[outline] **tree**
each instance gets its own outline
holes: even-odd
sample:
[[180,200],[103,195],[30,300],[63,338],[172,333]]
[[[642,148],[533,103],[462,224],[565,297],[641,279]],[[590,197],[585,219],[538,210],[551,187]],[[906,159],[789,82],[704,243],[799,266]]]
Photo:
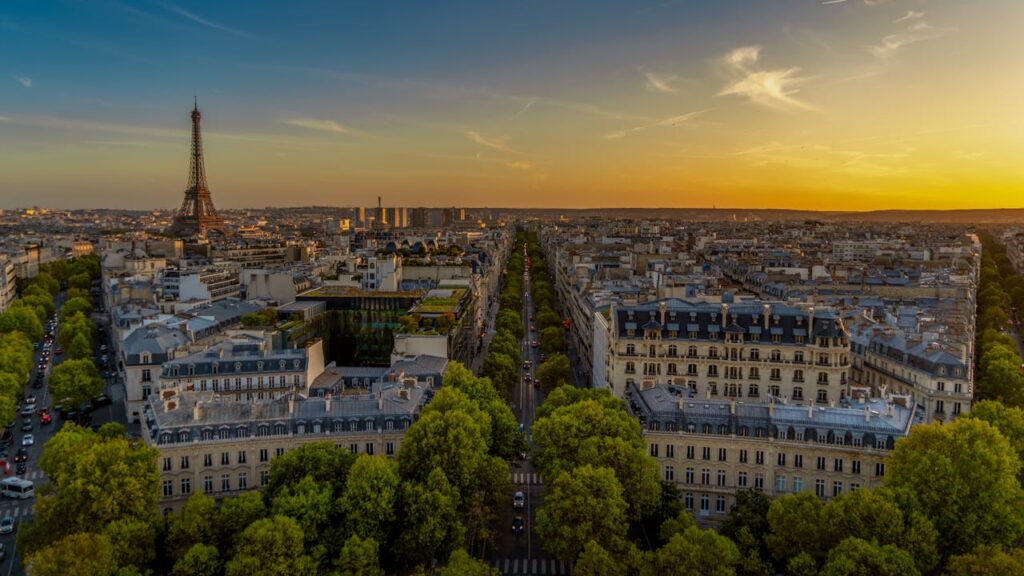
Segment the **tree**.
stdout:
[[330,442],[314,442],[297,447],[276,458],[272,462],[267,484],[263,490],[267,502],[272,502],[278,493],[284,486],[296,484],[308,475],[316,482],[329,484],[333,495],[340,496],[344,488],[348,472],[356,458],[348,449],[338,447]]
[[1017,477],[1021,464],[1009,442],[991,425],[981,420],[964,418],[945,425],[938,423],[915,426],[908,437],[899,442],[889,460],[889,471],[884,484],[895,490],[903,490],[912,495],[923,513],[934,525],[939,535],[938,549],[947,555],[968,553],[979,544],[1010,545],[1016,543],[1024,531],[1024,519],[1021,514],[1022,492]]
[[[984,400],[973,405],[971,411],[967,417],[986,421],[997,429],[1009,442],[1017,454],[1019,459],[1024,463],[1024,409],[1013,407],[1008,407],[998,401]],[[1024,476],[1019,472],[1018,478],[1024,482]]]
[[459,549],[453,552],[449,558],[448,564],[436,572],[437,576],[499,576],[499,572],[494,568],[472,557],[465,550]]
[[400,480],[393,462],[381,456],[369,456],[364,454],[359,457],[350,469],[344,492],[341,498],[340,505],[345,514],[347,526],[354,535],[378,542],[388,542],[397,507],[400,487]]
[[577,558],[582,552],[587,542],[592,540],[605,549],[616,550],[624,546],[627,526],[626,515],[627,504],[623,496],[622,487],[610,468],[595,468],[588,465],[561,474],[555,478],[547,492],[543,506],[537,512],[536,529],[545,547],[558,558],[568,560]]
[[843,541],[829,552],[828,559],[820,573],[821,576],[917,576],[919,573],[909,553],[892,545],[881,546],[861,539],[851,537]]
[[662,524],[659,531],[659,540],[665,544],[675,535],[684,533],[689,528],[696,526],[696,522],[693,516],[685,510],[682,510],[676,517],[665,520]]
[[32,576],[114,576],[118,569],[115,559],[113,546],[106,535],[82,532],[68,535],[58,540],[54,543],[28,555],[26,559],[26,572]]
[[[745,539],[750,539],[757,544],[758,552],[763,553],[767,552],[763,545],[763,541],[770,528],[767,517],[771,504],[770,498],[761,491],[752,489],[736,491],[736,499],[721,529],[722,534],[738,543]],[[745,529],[745,534],[741,536]]]
[[545,308],[538,311],[535,318],[537,327],[541,330],[552,327],[562,327],[562,320],[559,315],[549,308]]
[[86,334],[81,331],[75,334],[70,343],[67,352],[67,359],[78,360],[89,359],[92,354],[92,344]]
[[197,492],[188,499],[180,512],[170,517],[166,545],[170,554],[174,558],[180,558],[196,544],[214,542],[216,533],[217,509],[215,501],[209,496],[203,493]]
[[482,374],[490,379],[499,390],[501,390],[503,396],[508,396],[514,390],[516,385],[519,381],[519,374],[518,367],[512,358],[502,353],[497,352],[492,349],[485,357],[482,366]]
[[188,549],[182,557],[174,563],[173,576],[217,576],[220,571],[221,561],[218,549],[214,546],[201,543],[197,543]]
[[153,563],[156,557],[156,530],[152,517],[145,519],[128,518],[114,521],[103,528],[102,533],[109,538],[114,551],[115,563],[123,570],[127,568],[133,568],[141,572]]
[[338,576],[384,576],[384,572],[379,565],[379,552],[377,543],[373,538],[362,539],[357,535],[353,535],[346,541],[341,550],[338,562]]
[[337,514],[336,501],[331,492],[331,484],[324,482],[318,482],[310,476],[306,476],[296,484],[286,485],[280,490],[272,501],[271,512],[273,517],[287,516],[295,520],[306,538],[308,547],[313,548],[319,541],[323,532],[329,525],[329,520]]
[[1024,573],[1024,549],[1018,548],[1006,551],[997,546],[990,546],[982,545],[967,554],[950,557],[945,572],[946,576],[1018,576]]
[[61,308],[61,321],[63,322],[73,317],[77,314],[81,314],[87,318],[91,315],[93,308],[91,303],[88,299],[80,297],[71,298],[65,302]]
[[495,324],[496,329],[500,331],[505,330],[511,333],[517,339],[522,339],[525,334],[525,328],[518,310],[521,309],[521,302],[520,305],[510,309],[504,309],[499,312],[496,317]]
[[681,534],[674,535],[668,543],[658,551],[657,556],[661,574],[668,576],[731,576],[735,574],[735,568],[741,561],[740,553],[733,542],[711,530],[701,530],[693,526]]
[[43,327],[35,312],[31,308],[23,307],[12,307],[0,315],[0,333],[20,332],[33,341],[37,341],[41,339],[43,335]]
[[796,494],[783,496],[772,502],[768,512],[767,518],[771,531],[766,537],[766,544],[773,558],[780,563],[785,563],[801,553],[806,553],[816,560],[824,557],[826,551],[823,542],[821,514],[824,504],[813,494],[806,491]]
[[30,284],[35,284],[40,286],[53,296],[57,295],[60,290],[60,283],[50,275],[46,273],[39,273],[30,280]]
[[423,565],[435,559],[447,557],[465,541],[465,531],[458,509],[458,494],[438,467],[432,470],[424,483],[409,481],[403,482],[402,487],[399,517],[403,518],[403,528],[397,537],[396,548],[401,558],[413,565]]
[[88,402],[103,391],[104,382],[91,359],[82,359],[78,360],[67,360],[59,364],[54,368],[50,378],[50,391],[53,397],[61,401],[65,401],[65,405],[76,407],[81,403]]
[[567,345],[565,333],[565,329],[559,326],[546,328],[540,333],[538,341],[540,349],[545,353],[549,354],[556,353],[563,353],[567,350]]
[[553,389],[563,384],[568,384],[571,380],[570,364],[567,356],[560,353],[556,353],[549,356],[546,361],[541,364],[537,371],[537,377],[541,379],[543,387],[547,390]]
[[[227,549],[233,546],[238,536],[253,523],[266,517],[267,512],[262,495],[258,492],[247,492],[234,497],[225,499],[219,511],[215,526],[218,532],[218,540],[221,544],[221,549]],[[277,457],[279,461],[283,457]]]
[[574,566],[573,573],[577,576],[626,576],[626,569],[617,559],[595,541],[590,540],[585,545]]
[[238,536],[234,557],[226,565],[225,576],[276,576],[284,574],[303,576],[311,576],[316,573],[315,561],[303,555],[303,535],[302,530],[294,519],[286,516],[272,516],[253,523]]
[[83,272],[83,273],[74,274],[68,277],[67,282],[68,286],[71,287],[85,289],[90,289],[92,280],[88,273]]

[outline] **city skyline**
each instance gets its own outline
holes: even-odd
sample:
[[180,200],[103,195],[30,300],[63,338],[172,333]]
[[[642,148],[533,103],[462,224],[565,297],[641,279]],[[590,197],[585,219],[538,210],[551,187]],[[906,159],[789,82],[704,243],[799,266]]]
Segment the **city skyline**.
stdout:
[[1015,153],[1024,142],[1015,104],[1024,94],[1017,58],[1024,42],[1016,32],[1024,4],[999,0],[981,10],[953,1],[728,2],[711,4],[668,1],[490,5],[280,6],[172,2],[21,3],[0,10],[0,48],[7,78],[0,78],[0,205],[5,208],[36,205],[60,208],[173,208],[185,189],[191,104],[194,94],[203,113],[207,171],[218,208],[307,204],[372,206],[381,195],[392,205],[588,208],[637,206],[851,210],[1021,207],[1024,173]]

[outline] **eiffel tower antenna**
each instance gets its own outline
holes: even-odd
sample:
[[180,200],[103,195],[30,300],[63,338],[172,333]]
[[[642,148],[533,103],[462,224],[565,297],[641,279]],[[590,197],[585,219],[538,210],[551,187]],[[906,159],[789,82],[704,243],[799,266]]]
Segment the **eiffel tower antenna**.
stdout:
[[192,126],[191,153],[189,177],[183,202],[174,219],[171,230],[177,236],[205,236],[209,232],[218,232],[223,235],[225,231],[224,221],[214,207],[206,176],[200,126],[201,116],[197,103],[197,99],[194,95],[194,108],[191,114]]

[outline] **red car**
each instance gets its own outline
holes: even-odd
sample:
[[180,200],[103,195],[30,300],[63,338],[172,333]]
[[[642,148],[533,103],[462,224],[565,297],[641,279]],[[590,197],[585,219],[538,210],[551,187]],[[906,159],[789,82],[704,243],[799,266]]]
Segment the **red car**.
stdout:
[[46,425],[52,423],[52,417],[49,412],[41,412],[39,419],[40,425]]
[[54,354],[57,355],[62,355],[63,353],[63,352],[62,348],[59,347],[55,349]]

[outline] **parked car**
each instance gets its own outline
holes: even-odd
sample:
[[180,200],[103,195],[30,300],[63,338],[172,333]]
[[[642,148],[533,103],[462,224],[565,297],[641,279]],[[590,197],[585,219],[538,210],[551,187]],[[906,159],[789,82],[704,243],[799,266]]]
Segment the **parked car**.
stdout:
[[523,533],[525,528],[524,522],[522,516],[518,515],[513,519],[512,528],[513,533],[518,535]]
[[35,395],[31,394],[30,394],[25,397],[25,402],[28,404],[35,404],[37,399],[36,399]]
[[105,394],[101,394],[92,399],[92,408],[95,409],[104,406],[110,405],[112,402],[111,398]]
[[25,447],[34,445],[34,436],[31,434],[25,434],[22,439],[21,446]]
[[14,529],[14,519],[10,516],[4,516],[2,520],[0,520],[0,534],[8,534],[13,533]]
[[33,423],[31,418],[25,418],[22,423],[21,430],[24,432],[31,432],[33,429]]
[[59,355],[58,356],[63,354],[63,349],[59,347],[54,351],[55,355]]
[[26,404],[21,408],[20,413],[23,416],[30,416],[34,414],[37,406],[33,403],[31,404]]
[[531,344],[531,348],[537,348],[539,345],[537,341],[536,340],[532,340],[530,346]]
[[40,422],[40,425],[47,425],[52,423],[52,415],[47,411],[45,411],[40,414],[39,418]]
[[26,462],[28,458],[28,452],[26,448],[22,447],[17,450],[14,460],[16,463],[21,462]]
[[513,508],[518,509],[523,509],[525,506],[525,495],[522,491],[518,491],[514,494],[513,501]]

